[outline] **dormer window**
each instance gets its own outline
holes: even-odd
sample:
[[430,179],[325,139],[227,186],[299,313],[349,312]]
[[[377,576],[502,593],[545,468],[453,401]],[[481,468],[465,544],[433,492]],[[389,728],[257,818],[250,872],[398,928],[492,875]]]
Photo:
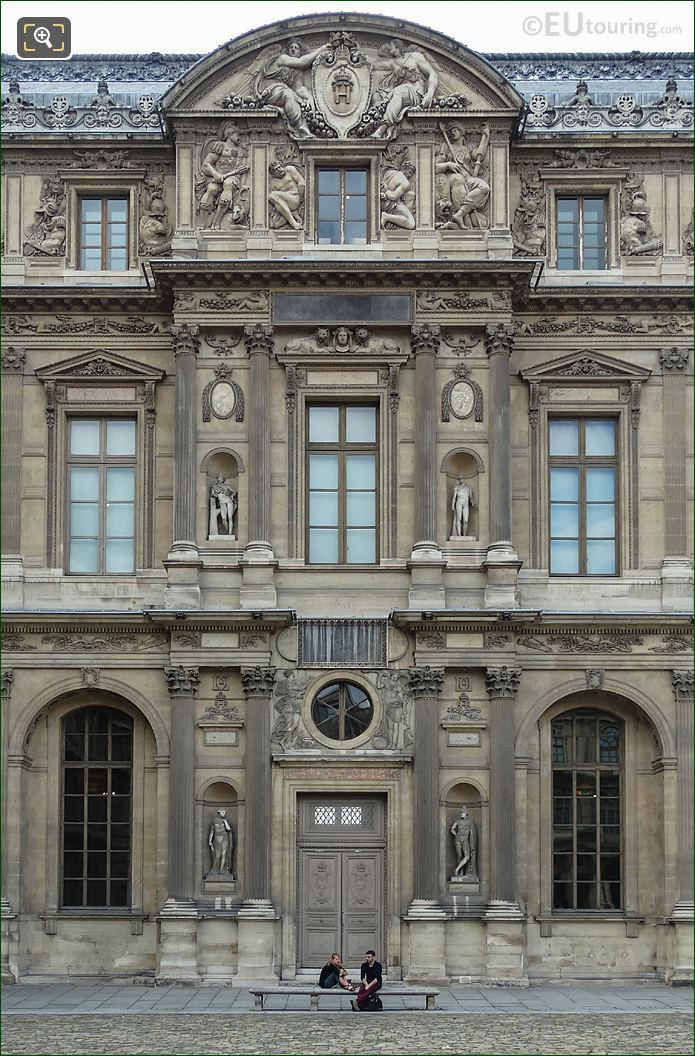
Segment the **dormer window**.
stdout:
[[367,195],[368,181],[366,168],[318,168],[317,173],[317,235],[319,244],[366,244],[368,227]]

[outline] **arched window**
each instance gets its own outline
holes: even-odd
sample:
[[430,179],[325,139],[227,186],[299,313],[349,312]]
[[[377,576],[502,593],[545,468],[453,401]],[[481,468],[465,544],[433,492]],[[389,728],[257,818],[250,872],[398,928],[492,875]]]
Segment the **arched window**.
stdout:
[[621,875],[621,801],[622,721],[611,714],[587,709],[578,709],[563,713],[552,721],[553,833],[553,908],[560,910],[618,910],[622,904]]
[[373,703],[363,688],[357,684],[345,681],[327,684],[316,694],[311,707],[311,717],[319,732],[331,740],[344,741],[352,740],[362,735],[371,724],[374,714]]
[[130,903],[133,721],[128,715],[109,707],[88,707],[71,712],[63,719],[63,779],[62,906],[67,908],[88,907],[128,907]]

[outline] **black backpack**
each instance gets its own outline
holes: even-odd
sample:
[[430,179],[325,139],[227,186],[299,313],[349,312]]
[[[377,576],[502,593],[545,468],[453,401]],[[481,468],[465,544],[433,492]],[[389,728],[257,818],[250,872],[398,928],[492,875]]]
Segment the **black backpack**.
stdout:
[[374,1012],[379,1012],[383,1011],[383,1004],[381,1000],[377,995],[372,995],[363,1006],[363,1011]]

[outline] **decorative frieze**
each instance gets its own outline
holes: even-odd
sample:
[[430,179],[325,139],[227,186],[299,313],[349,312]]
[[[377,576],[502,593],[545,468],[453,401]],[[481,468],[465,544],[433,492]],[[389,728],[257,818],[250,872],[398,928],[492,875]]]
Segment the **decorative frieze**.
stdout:
[[492,668],[487,668],[485,674],[486,689],[491,699],[508,698],[514,698],[518,691],[522,672],[521,668],[503,666]]
[[420,315],[431,313],[463,313],[507,310],[511,308],[511,298],[508,292],[503,290],[475,295],[467,291],[441,291],[419,290],[416,295],[416,309]]
[[307,337],[298,337],[285,344],[283,351],[283,355],[302,356],[306,355],[315,356],[336,353],[340,355],[346,354],[401,355],[401,348],[394,342],[372,334],[368,328],[364,327],[351,328],[343,326],[332,328],[320,327]]
[[74,632],[72,633],[53,633],[44,635],[41,640],[42,644],[50,646],[53,652],[77,653],[82,652],[118,652],[122,651],[135,652],[166,649],[169,644],[168,634],[157,632],[133,633],[112,633],[94,634]]
[[201,645],[202,637],[199,631],[177,631],[172,634],[172,645],[179,648],[199,648]]
[[49,314],[44,316],[12,315],[4,313],[2,320],[2,335],[7,336],[24,336],[65,335],[91,337],[112,336],[159,336],[169,332],[169,326],[166,322],[147,319],[140,316],[131,316],[120,318],[107,317],[96,312],[92,317],[82,318],[71,315],[53,315]]
[[173,697],[193,696],[197,693],[200,682],[199,667],[185,667],[181,665],[164,667],[164,675],[169,694]]
[[537,320],[521,323],[520,334],[524,336],[566,335],[571,336],[590,336],[596,334],[648,335],[661,333],[675,335],[692,332],[692,318],[671,314],[661,318],[651,316],[635,319],[622,315],[607,316],[602,318],[579,315],[569,318],[562,318],[555,316],[544,316]]
[[[257,291],[237,292],[219,291],[213,294],[188,291],[182,291],[175,294],[174,311],[178,313],[185,312],[201,312],[214,314],[237,315],[262,313],[267,314],[270,305],[268,291]],[[211,338],[206,338],[207,343],[212,344]]]
[[550,634],[545,636],[533,635],[522,635],[517,638],[517,645],[530,650],[546,653],[558,652],[563,653],[577,652],[582,653],[616,653],[627,654],[632,652],[633,648],[643,644],[643,636],[633,634],[610,634],[600,635],[578,634]]
[[672,635],[666,635],[662,637],[662,644],[658,646],[653,646],[649,647],[649,652],[671,654],[687,652],[692,652],[693,646],[693,641],[690,636]]
[[425,632],[416,632],[416,648],[439,649],[445,649],[447,644],[446,639],[446,635],[440,631],[429,631]]

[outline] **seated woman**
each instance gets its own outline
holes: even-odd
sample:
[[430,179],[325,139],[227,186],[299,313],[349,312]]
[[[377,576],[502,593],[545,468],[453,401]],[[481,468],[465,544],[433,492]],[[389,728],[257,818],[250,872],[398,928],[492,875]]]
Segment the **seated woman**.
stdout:
[[355,988],[347,976],[346,969],[341,966],[339,954],[333,953],[330,957],[328,962],[322,968],[319,980],[319,988],[328,989],[338,986],[351,992],[355,992]]

